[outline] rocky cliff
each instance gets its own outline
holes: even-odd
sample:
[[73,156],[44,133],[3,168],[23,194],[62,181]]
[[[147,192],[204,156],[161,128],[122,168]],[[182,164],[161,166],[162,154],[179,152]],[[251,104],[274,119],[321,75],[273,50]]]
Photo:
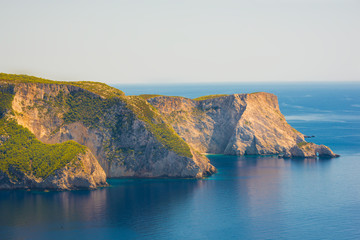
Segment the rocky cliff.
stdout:
[[175,131],[165,122],[160,114],[153,107],[140,97],[132,96],[125,96],[121,91],[100,83],[88,82],[56,82],[32,77],[8,75],[2,75],[2,83],[13,85],[13,100],[10,105],[14,113],[12,117],[19,124],[27,128],[42,142],[48,144],[62,143],[72,140],[87,147],[96,158],[108,177],[180,177],[199,178],[207,176],[216,171],[207,158],[193,149],[177,135]]
[[27,129],[17,123],[15,111],[11,108],[14,97],[14,84],[2,83],[0,85],[0,189],[31,188],[65,190],[84,188],[91,189],[107,185],[105,172],[100,165],[89,149],[73,141],[69,141],[59,144],[45,144],[41,142]]
[[175,177],[200,178],[210,175],[216,171],[209,161],[201,152],[237,155],[252,154],[280,154],[286,157],[312,157],[320,156],[337,157],[327,146],[306,143],[303,135],[291,127],[280,112],[276,96],[268,93],[261,93],[207,96],[195,99],[149,95],[137,96],[127,96],[121,91],[101,83],[91,82],[59,82],[23,75],[0,74],[0,188],[45,188],[62,189],[93,188],[106,185],[105,177]]
[[87,189],[95,189],[107,185],[105,173],[91,152],[88,150],[84,153],[78,154],[72,162],[58,169],[57,169],[48,176],[44,178],[36,176],[36,174],[27,172],[20,169],[15,165],[11,165],[4,171],[0,170],[0,189],[19,189],[17,188],[26,189],[43,189],[64,190]]
[[319,152],[321,156],[336,157],[331,151],[324,151],[324,148],[315,144],[307,145],[314,154],[302,154],[298,144],[304,142],[304,135],[293,128],[286,122],[285,117],[281,114],[276,96],[270,93],[258,92],[260,93],[212,96],[202,97],[195,100],[181,97],[157,96],[152,96],[144,95],[143,97],[159,111],[173,127],[178,134],[195,149],[201,152],[235,155],[272,154],[285,154],[289,157],[310,157]]

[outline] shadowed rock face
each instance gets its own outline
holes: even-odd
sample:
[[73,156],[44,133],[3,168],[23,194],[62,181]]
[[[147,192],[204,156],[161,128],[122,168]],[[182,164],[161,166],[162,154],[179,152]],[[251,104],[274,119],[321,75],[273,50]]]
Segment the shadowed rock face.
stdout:
[[[259,155],[288,153],[292,156],[296,156],[299,152],[290,150],[299,143],[304,142],[304,135],[293,128],[288,124],[279,109],[277,98],[274,94],[260,92],[251,94],[237,94],[212,98],[198,101],[180,97],[170,97],[164,96],[149,98],[148,102],[154,106],[166,119],[173,127],[180,136],[194,148],[201,152],[235,155],[244,155],[261,154]],[[316,148],[324,155],[334,156],[333,153],[323,150],[328,148],[324,146]]]
[[239,95],[238,96],[222,97],[214,101],[209,100],[197,102],[190,99],[179,97],[158,97],[147,100],[151,104],[159,110],[159,111],[173,127],[178,134],[182,137],[192,146],[200,152],[219,153],[223,153],[227,147],[229,140],[232,136],[239,120],[241,117],[245,108],[244,96]]
[[[17,122],[31,131],[40,140],[45,143],[59,143],[72,140],[88,147],[99,162],[108,177],[182,177],[199,178],[210,175],[216,171],[205,156],[195,151],[179,138],[183,145],[189,149],[189,154],[184,156],[169,149],[159,140],[149,128],[149,124],[138,117],[135,113],[137,106],[129,106],[131,97],[118,98],[100,109],[101,113],[96,120],[95,124],[89,124],[85,121],[77,121],[65,122],[64,117],[69,110],[68,106],[64,103],[69,96],[85,93],[89,100],[81,100],[81,104],[87,105],[90,100],[99,104],[107,100],[103,97],[75,86],[60,84],[20,83],[15,86],[15,96],[12,104]],[[150,113],[159,115],[151,121],[164,122],[159,114],[150,108]],[[96,114],[96,112],[83,113],[86,119],[91,118],[88,114]],[[137,99],[148,105],[144,99]]]

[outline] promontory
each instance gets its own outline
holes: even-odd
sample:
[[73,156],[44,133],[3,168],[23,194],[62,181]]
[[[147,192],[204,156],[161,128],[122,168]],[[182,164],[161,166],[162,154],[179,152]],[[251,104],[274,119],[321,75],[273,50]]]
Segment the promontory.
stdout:
[[17,75],[0,73],[0,189],[31,188],[64,190],[85,188],[92,189],[107,185],[106,178],[130,177],[202,178],[214,174],[216,170],[203,153],[214,153],[235,155],[254,154],[281,154],[286,157],[337,157],[328,147],[305,142],[304,136],[289,125],[280,111],[276,96],[269,93],[261,93],[207,96],[196,99],[151,95],[127,96],[121,91],[103,83],[82,81],[74,82],[61,82],[23,75]]

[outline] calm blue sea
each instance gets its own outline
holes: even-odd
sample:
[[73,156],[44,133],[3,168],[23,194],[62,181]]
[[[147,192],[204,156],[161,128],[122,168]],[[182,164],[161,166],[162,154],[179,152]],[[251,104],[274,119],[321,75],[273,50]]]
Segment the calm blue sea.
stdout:
[[184,179],[118,179],[108,180],[112,187],[91,191],[55,192],[15,191],[0,191],[0,239],[177,239],[360,239],[360,84],[345,83],[341,84],[294,84],[290,85],[268,84],[152,85],[126,85],[116,86],[130,95],[145,93],[152,93],[190,97],[212,94],[266,91],[278,95],[280,107],[290,124],[305,134],[317,136],[312,141],[330,146],[336,153],[341,154],[341,158],[321,160],[286,160],[271,156],[261,157],[251,156],[241,157],[218,155],[209,155],[210,161],[218,168],[218,173],[209,178],[200,180]]

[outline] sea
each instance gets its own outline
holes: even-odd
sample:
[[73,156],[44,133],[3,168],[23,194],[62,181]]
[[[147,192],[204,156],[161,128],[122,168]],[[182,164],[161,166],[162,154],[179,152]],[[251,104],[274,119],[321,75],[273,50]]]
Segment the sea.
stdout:
[[290,124],[305,135],[316,136],[307,140],[320,144],[325,144],[342,157],[331,159],[283,159],[276,156],[245,156],[207,155],[211,162],[219,172],[206,179],[109,179],[109,187],[91,191],[74,191],[50,192],[18,190],[0,191],[0,239],[44,239],[48,240],[67,239],[217,239],[296,239],[300,240],[323,239],[360,239],[360,84],[347,82],[327,83],[308,82],[288,84],[281,83],[213,84],[172,84],[112,85],[122,90],[128,95],[149,94],[160,94],[192,98],[212,94],[249,93],[263,91],[278,95],[280,109]]

